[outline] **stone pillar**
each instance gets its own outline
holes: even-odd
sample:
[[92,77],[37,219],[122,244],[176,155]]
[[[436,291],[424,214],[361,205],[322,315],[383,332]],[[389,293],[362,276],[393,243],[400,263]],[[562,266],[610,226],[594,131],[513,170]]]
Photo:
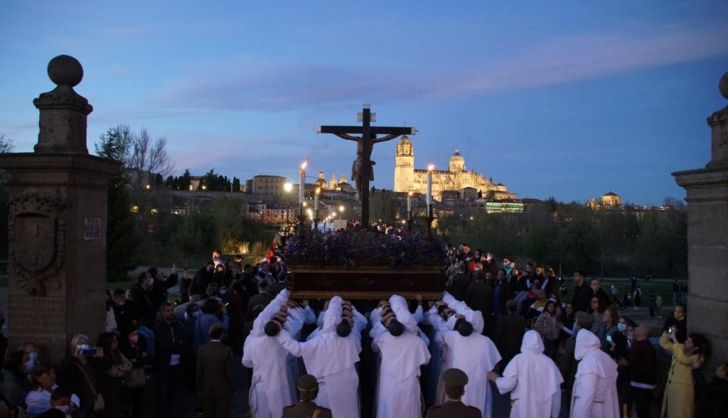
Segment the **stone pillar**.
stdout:
[[[689,331],[703,334],[710,340],[714,355],[704,371],[711,373],[719,362],[728,360],[728,106],[710,115],[707,121],[712,130],[712,145],[711,160],[704,169],[699,169],[673,173],[677,183],[687,191],[688,213],[688,262],[689,272],[688,325]],[[722,95],[728,99],[728,72],[720,80],[719,88]]]
[[62,55],[50,60],[48,74],[57,87],[33,100],[40,113],[40,134],[34,153],[16,153],[0,155],[0,167],[9,173],[9,248],[8,269],[9,281],[8,296],[9,302],[8,323],[11,348],[25,341],[37,342],[51,361],[58,361],[66,354],[68,342],[74,333],[84,333],[95,339],[104,329],[105,305],[106,234],[108,177],[118,170],[118,165],[107,160],[88,155],[86,144],[86,119],[92,108],[86,99],[75,92],[73,87],[81,81],[83,73],[80,63],[73,57]]

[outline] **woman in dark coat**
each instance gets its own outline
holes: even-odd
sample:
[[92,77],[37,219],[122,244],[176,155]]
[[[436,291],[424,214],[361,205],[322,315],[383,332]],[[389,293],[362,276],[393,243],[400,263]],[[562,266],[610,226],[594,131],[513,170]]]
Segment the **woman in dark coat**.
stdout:
[[100,369],[98,375],[97,385],[99,392],[103,395],[105,402],[104,418],[122,418],[123,410],[122,392],[124,388],[124,380],[132,369],[132,363],[119,351],[119,342],[115,333],[108,332],[100,335],[97,344],[103,351],[103,357],[99,358]]
[[91,346],[88,336],[82,334],[78,334],[73,337],[71,341],[69,354],[62,362],[57,371],[57,381],[58,385],[77,395],[80,401],[79,409],[73,415],[78,418],[93,418],[96,416],[94,410],[94,403],[97,396],[100,392],[98,392],[96,382],[96,373],[100,368],[99,362],[103,355],[103,350]]
[[[153,357],[148,354],[145,338],[141,337],[136,326],[129,333],[122,343],[120,349],[123,355],[131,362],[134,373],[142,373],[137,370],[144,372],[145,379],[150,374],[153,361]],[[127,406],[128,417],[137,418],[141,417],[146,383],[146,379],[144,384],[136,387],[126,387],[124,393],[125,403]]]

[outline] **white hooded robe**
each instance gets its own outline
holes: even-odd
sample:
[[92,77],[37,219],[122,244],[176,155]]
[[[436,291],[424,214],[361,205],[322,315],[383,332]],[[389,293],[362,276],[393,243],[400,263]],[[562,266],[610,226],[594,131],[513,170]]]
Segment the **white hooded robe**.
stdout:
[[420,367],[429,361],[430,355],[425,344],[421,338],[417,336],[417,328],[416,321],[407,309],[406,305],[395,303],[390,297],[390,303],[397,319],[405,326],[405,332],[397,338],[387,331],[376,334],[372,343],[372,350],[380,352],[381,356],[377,392],[376,418],[422,418],[422,411],[420,385],[419,381]]
[[515,356],[506,367],[502,377],[495,380],[500,394],[511,393],[511,407],[510,418],[550,418],[559,416],[561,404],[561,393],[560,386],[563,381],[560,371],[552,360],[547,356],[543,354],[544,347],[541,337],[538,332],[532,330],[525,333],[521,347],[521,353]]
[[341,298],[337,296],[331,299],[325,314],[321,331],[316,337],[304,342],[294,341],[287,332],[283,331],[277,337],[282,346],[294,356],[302,357],[308,373],[316,377],[319,383],[319,393],[315,401],[317,405],[330,408],[334,417],[341,418],[359,418],[359,412],[358,385],[359,381],[355,366],[359,359],[357,347],[353,339],[339,337],[335,331],[336,325],[341,322]]
[[253,376],[249,396],[249,401],[252,418],[274,418],[281,417],[283,408],[295,403],[296,398],[291,398],[291,390],[289,386],[287,362],[288,353],[275,338],[265,335],[263,330],[265,325],[278,311],[287,298],[287,291],[284,290],[261,312],[254,322],[252,331],[245,341],[243,349],[242,365],[253,369]]
[[588,330],[580,330],[576,338],[575,359],[580,360],[576,374],[571,403],[571,418],[619,418],[620,416],[616,382],[618,373],[617,365],[611,357],[601,350],[601,343],[598,337]]

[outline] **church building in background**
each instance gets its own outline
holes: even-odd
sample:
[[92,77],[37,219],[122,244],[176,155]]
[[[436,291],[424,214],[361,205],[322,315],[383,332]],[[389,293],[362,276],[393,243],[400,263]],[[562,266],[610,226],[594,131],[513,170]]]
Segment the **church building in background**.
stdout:
[[[433,198],[438,201],[442,201],[444,192],[462,192],[466,189],[475,191],[479,197],[496,200],[516,199],[516,195],[508,191],[506,186],[501,183],[494,185],[493,181],[476,172],[466,170],[463,156],[456,150],[450,159],[447,170],[434,170],[432,184]],[[397,144],[396,151],[394,179],[394,192],[412,192],[425,194],[427,190],[427,169],[416,169],[414,163],[414,151],[412,142],[407,136],[403,136]]]

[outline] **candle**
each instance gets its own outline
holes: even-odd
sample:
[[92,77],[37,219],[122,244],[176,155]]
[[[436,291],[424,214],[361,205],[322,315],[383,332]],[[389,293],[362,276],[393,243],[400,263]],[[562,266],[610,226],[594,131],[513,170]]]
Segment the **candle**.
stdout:
[[319,200],[320,188],[318,188],[315,190],[314,199],[314,212],[317,217],[317,215],[319,207]]
[[304,201],[305,179],[305,171],[307,164],[305,160],[301,166],[300,165],[299,176],[300,176],[299,181],[299,205],[303,205]]
[[428,213],[428,216],[430,216],[432,203],[432,173],[434,169],[434,165],[429,165],[428,167],[427,180],[427,190],[426,201]]

